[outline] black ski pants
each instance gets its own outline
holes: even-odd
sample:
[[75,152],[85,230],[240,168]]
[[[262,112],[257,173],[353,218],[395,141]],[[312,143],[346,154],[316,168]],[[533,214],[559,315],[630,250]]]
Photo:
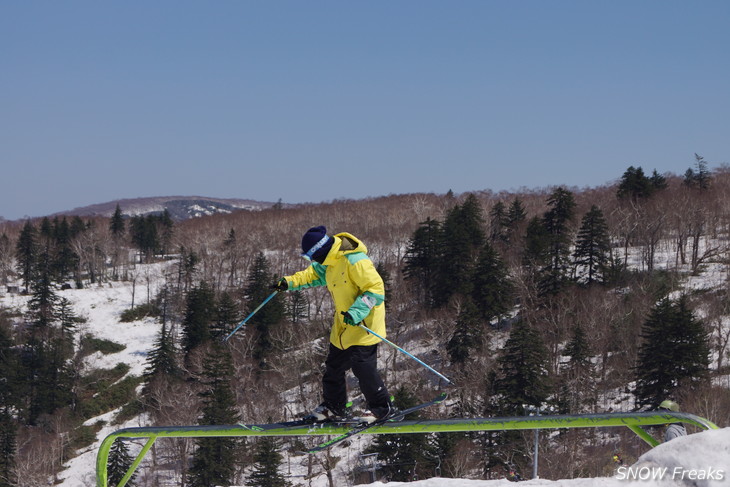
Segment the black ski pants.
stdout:
[[353,373],[359,382],[360,389],[364,396],[371,411],[387,407],[389,400],[389,394],[377,370],[377,345],[363,346],[352,346],[344,350],[338,348],[330,344],[328,356],[325,363],[326,368],[323,378],[323,396],[325,404],[332,409],[339,412],[343,411],[347,402],[347,391],[345,373],[348,369],[352,369]]

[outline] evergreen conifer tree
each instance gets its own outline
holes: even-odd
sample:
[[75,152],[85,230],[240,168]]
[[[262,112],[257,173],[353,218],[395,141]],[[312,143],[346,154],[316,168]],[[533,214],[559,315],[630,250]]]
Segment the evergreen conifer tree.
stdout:
[[229,292],[223,292],[217,301],[215,317],[210,327],[212,340],[222,340],[235,326],[240,320],[240,314],[237,304]]
[[13,344],[9,329],[6,324],[4,319],[0,319],[0,383],[3,387],[0,387],[0,407],[12,408],[13,406],[17,406],[18,394],[18,381],[19,367],[17,351]]
[[155,225],[159,227],[158,235],[159,233],[159,250],[162,255],[166,255],[170,249],[170,247],[174,233],[174,222],[169,212],[166,208],[158,219]]
[[435,306],[435,298],[434,283],[437,278],[438,263],[441,256],[441,240],[442,236],[441,225],[440,221],[429,219],[420,223],[409,242],[405,255],[405,264],[403,270],[404,277],[411,285],[415,285],[418,290],[418,295],[421,302],[429,307]]
[[34,277],[31,283],[32,295],[28,303],[28,312],[30,321],[37,332],[47,336],[49,327],[56,319],[56,313],[59,298],[55,291],[55,286],[53,280],[52,260],[50,246],[47,244],[42,247],[37,260],[34,272]]
[[116,280],[119,276],[119,267],[122,260],[122,246],[125,238],[126,230],[126,226],[120,206],[117,203],[115,211],[109,222],[109,230],[111,234],[113,247],[110,253],[112,272],[112,278]]
[[182,245],[179,250],[180,257],[178,263],[178,284],[177,288],[179,292],[188,292],[192,285],[194,275],[196,271],[196,267],[200,261],[200,258],[195,251],[191,249],[187,249]]
[[61,341],[65,346],[67,350],[67,355],[69,356],[73,355],[74,336],[77,325],[84,320],[77,316],[70,301],[64,297],[58,298],[58,304],[55,313],[59,326],[59,337]]
[[[277,295],[251,318],[248,323],[256,329],[256,341],[253,353],[253,357],[258,361],[262,367],[266,367],[266,357],[273,347],[271,339],[271,328],[277,325],[284,316],[284,308],[278,295]],[[251,312],[271,294],[270,284],[276,279],[270,271],[268,261],[261,251],[257,256],[248,277],[245,292],[247,300],[247,313]]]
[[505,238],[508,243],[517,244],[522,235],[524,224],[527,219],[527,214],[523,202],[517,197],[515,197],[509,206],[507,213]]
[[17,382],[18,370],[17,353],[14,348],[10,335],[4,323],[0,321],[0,487],[11,487],[15,485],[14,478],[14,469],[17,444],[17,425],[12,413],[21,405],[18,396],[19,391]]
[[156,377],[167,377],[165,378],[177,377],[181,375],[181,371],[176,358],[176,351],[172,335],[165,322],[163,321],[160,332],[155,341],[148,355],[144,375],[149,383]]
[[214,294],[207,282],[201,281],[199,286],[195,287],[190,290],[186,299],[186,305],[184,317],[181,324],[183,335],[183,348],[187,356],[193,349],[211,340],[210,326],[215,312],[215,303]]
[[51,414],[58,409],[72,404],[73,396],[72,389],[73,383],[72,374],[69,368],[67,345],[60,338],[40,339],[31,337],[23,354],[25,381],[28,424],[35,425],[40,415]]
[[13,487],[17,485],[15,481],[15,458],[17,446],[17,426],[13,417],[12,411],[9,407],[0,406],[0,487]]
[[112,235],[115,239],[123,237],[125,230],[125,223],[121,209],[118,203],[117,204],[113,215],[110,220],[109,225],[109,229]]
[[73,373],[70,360],[73,351],[69,349],[68,342],[59,336],[52,340],[49,347],[49,360],[41,377],[41,390],[44,391],[45,412],[50,414],[59,409],[73,404]]
[[542,269],[539,284],[541,295],[555,295],[561,290],[568,277],[571,237],[569,225],[573,218],[576,204],[572,193],[562,188],[556,188],[547,200],[550,209],[543,216],[542,223],[547,234],[548,242],[547,254],[548,260],[546,266]]
[[685,172],[684,184],[689,187],[699,188],[697,189],[705,190],[710,187],[711,177],[709,170],[707,168],[707,163],[704,158],[695,153],[696,165],[697,171],[690,168]]
[[538,333],[523,321],[519,321],[513,327],[498,361],[499,372],[494,385],[495,391],[499,396],[501,413],[509,415],[521,415],[525,413],[524,405],[539,407],[547,400],[552,388],[548,372],[548,354],[542,339]]
[[138,249],[140,253],[140,263],[143,256],[148,262],[160,247],[160,243],[157,225],[158,216],[150,215],[144,216],[138,215],[131,218],[129,227],[130,235],[132,242]]
[[[523,416],[532,408],[541,407],[548,399],[552,391],[552,384],[548,372],[548,355],[547,350],[539,333],[523,321],[518,321],[513,327],[501,353],[497,360],[497,372],[488,378],[494,394],[490,400],[490,408],[500,415],[509,416]],[[506,431],[486,434],[481,440],[485,458],[485,469],[490,470],[500,467],[519,470],[526,465],[530,441],[525,442],[525,437],[518,431]]]
[[[240,420],[236,408],[235,396],[231,386],[231,378],[233,374],[233,365],[229,349],[221,346],[213,341],[204,359],[203,370],[203,382],[206,388],[200,394],[203,400],[202,417],[199,424],[206,425],[212,425],[235,424]],[[228,486],[233,482],[234,478],[236,462],[236,448],[237,440],[233,438],[202,438],[196,440],[197,448],[193,456],[193,461],[188,476],[190,487]]]
[[485,242],[482,248],[474,270],[472,281],[473,288],[471,297],[473,302],[477,307],[483,321],[488,322],[503,315],[512,308],[515,294],[515,286],[509,278],[507,268],[500,256],[489,242]]
[[245,485],[249,487],[288,487],[291,485],[279,471],[283,458],[279,451],[279,446],[277,440],[272,437],[261,437],[257,439],[255,448],[253,469],[248,478]]
[[472,290],[472,283],[471,279],[474,265],[485,239],[485,234],[483,228],[484,222],[480,205],[474,194],[469,194],[462,205],[455,205],[449,212],[444,222],[441,241],[440,256],[437,262],[438,275],[434,285],[436,291],[435,298],[435,304],[440,307],[446,305],[453,295],[468,296]]
[[[121,439],[117,438],[112,444],[109,453],[107,467],[108,481],[108,485],[115,486],[120,482],[133,462],[133,459],[126,444]],[[136,471],[130,478],[124,486],[136,487]]]
[[507,217],[507,223],[510,229],[514,230],[516,226],[520,225],[522,222],[526,221],[527,216],[523,202],[519,198],[515,197],[510,206],[508,210]]
[[648,198],[654,193],[655,188],[650,179],[645,174],[641,167],[630,166],[623,174],[617,190],[617,197],[620,199],[629,199],[635,202]]
[[605,279],[610,257],[610,242],[608,226],[601,210],[595,204],[584,216],[576,239],[576,243],[573,255],[574,261],[585,277],[585,282],[588,284]]
[[561,372],[563,384],[563,400],[567,407],[566,413],[574,414],[588,412],[584,409],[594,406],[596,401],[595,392],[595,385],[596,381],[594,365],[591,360],[592,352],[585,332],[581,326],[577,325],[573,329],[571,338],[564,351],[564,355],[568,356],[569,360],[565,363]]
[[507,229],[509,225],[509,220],[506,208],[503,202],[499,201],[492,208],[489,213],[490,219],[490,227],[489,240],[494,243],[507,241]]
[[525,235],[524,251],[523,256],[523,263],[534,276],[538,275],[540,270],[547,264],[549,253],[549,236],[539,217],[533,217],[528,222]]
[[39,234],[40,238],[39,241],[43,244],[48,244],[53,241],[54,237],[54,233],[53,226],[50,219],[48,217],[44,217],[41,221],[39,229]]
[[59,222],[58,218],[54,219],[54,228],[53,232],[54,238],[54,247],[52,267],[56,281],[63,281],[70,273],[76,269],[79,260],[78,256],[72,247],[71,236],[71,229],[66,218],[64,216]]
[[454,333],[446,346],[450,361],[454,364],[464,364],[474,352],[480,350],[483,342],[483,327],[481,317],[479,311],[470,299],[466,299],[462,306],[456,321],[456,327]]
[[4,285],[7,284],[12,271],[13,257],[13,248],[10,239],[5,232],[0,237],[0,285]]
[[77,237],[89,229],[93,227],[93,223],[90,221],[86,223],[78,216],[73,216],[70,223],[69,234],[72,239]]
[[665,177],[659,174],[656,169],[654,169],[650,178],[651,185],[654,190],[663,190],[667,188],[668,184]]
[[38,238],[37,231],[29,219],[24,224],[16,244],[16,253],[17,269],[22,279],[23,285],[27,294],[33,279],[33,275],[37,254]]
[[688,298],[684,296],[675,302],[666,297],[657,303],[642,326],[642,342],[639,349],[636,371],[636,387],[635,391],[636,401],[639,407],[647,406],[656,407],[664,400],[688,389],[690,390],[707,380],[709,373],[709,352],[708,335],[701,321],[696,318],[689,307]]
[[472,250],[477,250],[481,247],[485,240],[486,236],[484,229],[484,222],[483,211],[477,197],[470,193],[465,199],[460,209],[457,213],[457,218],[464,230],[468,242]]

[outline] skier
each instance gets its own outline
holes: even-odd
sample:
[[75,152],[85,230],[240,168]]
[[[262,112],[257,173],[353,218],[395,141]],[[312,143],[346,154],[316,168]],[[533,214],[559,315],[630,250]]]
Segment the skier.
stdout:
[[507,478],[509,481],[516,482],[522,481],[523,479],[519,473],[517,471],[515,467],[510,467],[509,470]]
[[617,467],[621,466],[625,466],[625,464],[620,452],[616,452],[613,456],[612,459],[614,463]]
[[[679,423],[672,423],[667,425],[667,427],[665,431],[664,440],[666,442],[678,437],[687,435],[686,430],[683,424]],[[661,402],[658,409],[661,410],[675,412],[680,412],[679,404],[674,401],[670,400],[665,400]]]
[[328,235],[325,225],[311,228],[303,235],[301,245],[303,257],[312,262],[309,267],[292,275],[283,277],[272,287],[280,291],[297,290],[318,286],[326,286],[331,294],[335,308],[334,322],[331,330],[329,350],[325,365],[325,372],[322,380],[323,390],[323,402],[313,410],[311,416],[318,421],[336,420],[346,415],[347,392],[345,373],[350,368],[358,380],[360,388],[368,404],[369,412],[361,417],[362,421],[371,422],[396,413],[388,392],[377,370],[377,347],[380,339],[357,326],[361,323],[381,336],[385,337],[384,283],[367,254],[365,244],[349,233],[339,233],[333,236]]

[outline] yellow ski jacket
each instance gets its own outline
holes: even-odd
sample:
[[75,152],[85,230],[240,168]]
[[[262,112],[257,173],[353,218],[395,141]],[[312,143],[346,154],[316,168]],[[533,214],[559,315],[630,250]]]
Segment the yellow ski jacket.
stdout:
[[330,335],[330,342],[336,347],[344,350],[353,345],[373,345],[379,343],[380,339],[360,328],[345,324],[341,312],[346,311],[351,315],[356,323],[361,323],[382,337],[386,336],[385,324],[384,283],[367,254],[367,248],[360,240],[348,233],[335,234],[333,244],[323,264],[313,262],[309,267],[290,276],[285,276],[289,290],[297,290],[319,286],[326,286],[331,294],[335,307],[334,323]]

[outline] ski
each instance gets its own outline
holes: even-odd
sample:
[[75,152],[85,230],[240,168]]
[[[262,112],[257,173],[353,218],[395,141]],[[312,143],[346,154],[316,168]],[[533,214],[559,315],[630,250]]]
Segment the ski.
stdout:
[[447,398],[447,393],[443,392],[431,400],[414,406],[401,411],[397,411],[392,415],[375,421],[370,423],[361,423],[348,431],[316,446],[305,452],[311,454],[319,452],[329,448],[351,437],[361,433],[373,427],[384,424],[388,422],[396,422],[401,420],[407,415],[420,410],[443,402]]
[[[291,428],[303,426],[318,426],[333,425],[338,426],[357,425],[362,423],[355,417],[350,418],[343,417],[332,420],[319,420],[309,417],[305,417],[300,419],[295,420],[272,423],[269,426],[277,428]],[[256,429],[257,425],[250,425],[242,423],[238,423],[238,425],[247,429]]]

